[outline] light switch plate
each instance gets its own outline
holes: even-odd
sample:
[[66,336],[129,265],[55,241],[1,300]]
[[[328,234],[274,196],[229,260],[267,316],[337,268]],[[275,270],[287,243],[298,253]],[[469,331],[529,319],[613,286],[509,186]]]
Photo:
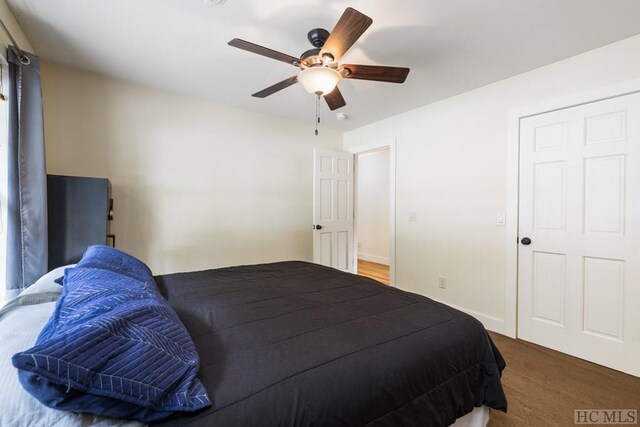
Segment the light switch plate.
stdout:
[[502,213],[497,213],[496,218],[496,226],[505,226],[506,224],[505,215]]

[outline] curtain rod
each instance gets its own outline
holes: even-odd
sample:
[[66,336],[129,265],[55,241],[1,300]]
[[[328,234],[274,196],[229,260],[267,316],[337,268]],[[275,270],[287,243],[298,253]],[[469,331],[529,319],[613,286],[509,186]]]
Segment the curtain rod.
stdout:
[[8,46],[13,49],[19,59],[21,63],[26,65],[30,64],[30,60],[27,56],[23,54],[17,42],[4,23],[0,18],[0,25],[5,33],[7,34],[13,46]]

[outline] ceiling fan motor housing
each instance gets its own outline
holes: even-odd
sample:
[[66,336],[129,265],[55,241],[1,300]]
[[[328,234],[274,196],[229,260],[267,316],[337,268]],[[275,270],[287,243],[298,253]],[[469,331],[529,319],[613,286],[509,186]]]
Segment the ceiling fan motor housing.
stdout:
[[315,48],[306,51],[303,53],[302,54],[300,58],[301,60],[305,60],[311,57],[318,56],[320,53],[321,49],[319,48]]

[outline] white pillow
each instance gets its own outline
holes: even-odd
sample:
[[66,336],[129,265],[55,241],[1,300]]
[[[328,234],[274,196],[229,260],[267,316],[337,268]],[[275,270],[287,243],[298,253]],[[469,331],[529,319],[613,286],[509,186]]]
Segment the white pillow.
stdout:
[[52,270],[41,277],[32,285],[27,288],[20,293],[20,296],[32,294],[36,293],[49,292],[53,292],[62,293],[62,286],[56,283],[55,284],[55,280],[61,277],[63,277],[65,269],[70,268],[75,266],[75,264],[69,264],[71,265],[62,266]]

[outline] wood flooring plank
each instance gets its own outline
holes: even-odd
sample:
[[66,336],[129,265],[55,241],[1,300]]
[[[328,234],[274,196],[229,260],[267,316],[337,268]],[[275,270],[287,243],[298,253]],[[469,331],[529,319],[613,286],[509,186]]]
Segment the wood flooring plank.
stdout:
[[507,362],[502,380],[509,406],[507,414],[497,411],[492,411],[488,427],[523,426],[574,426],[574,409],[640,409],[640,378],[635,377],[576,358],[553,350],[520,340],[516,340],[494,333],[489,333]]

